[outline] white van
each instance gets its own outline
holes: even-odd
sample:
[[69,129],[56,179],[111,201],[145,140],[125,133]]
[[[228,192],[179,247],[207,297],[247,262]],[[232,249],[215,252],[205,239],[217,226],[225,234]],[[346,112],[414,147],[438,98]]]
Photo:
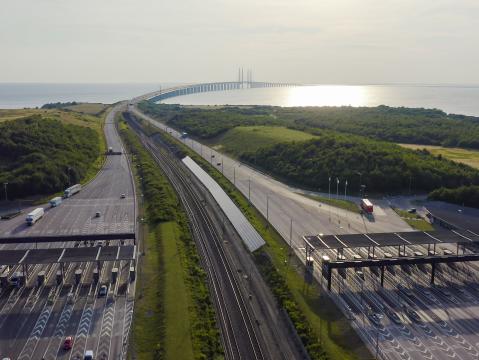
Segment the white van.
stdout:
[[55,207],[60,205],[62,202],[62,198],[60,197],[55,197],[51,199],[49,203],[50,203],[51,207]]
[[44,214],[44,209],[42,208],[37,208],[35,209],[27,215],[26,220],[27,224],[31,226],[31,225],[35,224],[38,220],[42,218]]
[[86,352],[85,350],[84,360],[93,360],[93,351],[91,350],[87,350]]

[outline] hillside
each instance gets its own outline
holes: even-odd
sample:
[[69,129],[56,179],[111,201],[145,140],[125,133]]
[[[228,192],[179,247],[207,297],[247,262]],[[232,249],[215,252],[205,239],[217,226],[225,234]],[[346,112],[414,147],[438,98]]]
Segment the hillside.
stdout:
[[[100,119],[96,119],[96,126],[87,127],[76,125],[81,120],[75,119],[74,124],[43,116],[39,114],[35,114],[22,118],[0,122],[0,183],[8,182],[8,190],[9,198],[24,197],[34,195],[55,193],[65,188],[70,183],[76,183],[83,179],[98,164],[102,146],[97,129],[101,128]],[[88,123],[87,118],[83,122]]]
[[239,126],[229,130],[223,135],[213,140],[213,144],[218,144],[214,147],[219,150],[223,150],[234,155],[241,155],[246,152],[254,152],[264,147],[284,142],[303,141],[315,138],[316,136],[300,131],[277,126]]

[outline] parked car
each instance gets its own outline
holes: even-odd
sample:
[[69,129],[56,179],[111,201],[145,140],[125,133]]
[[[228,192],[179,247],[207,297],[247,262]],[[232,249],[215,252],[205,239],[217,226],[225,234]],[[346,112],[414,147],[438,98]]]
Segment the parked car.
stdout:
[[121,194],[120,198],[123,199],[125,199],[126,195],[124,194],[125,193]]
[[102,215],[101,214],[98,210],[95,214],[95,217],[98,218]]

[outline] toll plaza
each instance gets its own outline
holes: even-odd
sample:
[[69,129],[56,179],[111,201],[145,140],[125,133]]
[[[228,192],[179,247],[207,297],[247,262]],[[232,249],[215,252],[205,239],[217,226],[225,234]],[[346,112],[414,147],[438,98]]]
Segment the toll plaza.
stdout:
[[[367,267],[380,274],[381,285],[383,285],[385,268],[398,265],[403,266],[426,264],[431,264],[431,275],[430,282],[434,283],[437,264],[474,261],[479,261],[479,236],[476,232],[469,230],[441,230],[427,232],[419,231],[407,232],[330,235],[309,235],[303,237],[306,255],[306,264],[312,256],[316,256],[316,260],[320,262],[322,275],[327,279],[328,289],[331,290],[331,279],[333,269],[359,268]],[[344,255],[344,249],[363,249],[367,254],[367,258],[361,258],[347,259]],[[320,250],[336,255],[336,260],[326,256],[318,258]],[[379,247],[382,251],[384,247],[388,247],[388,257],[378,257],[379,253],[387,254],[385,252],[377,252]],[[455,251],[439,249],[440,245],[450,244]],[[417,246],[427,247],[427,255],[417,250]],[[397,252],[392,253],[390,248],[397,248]]]

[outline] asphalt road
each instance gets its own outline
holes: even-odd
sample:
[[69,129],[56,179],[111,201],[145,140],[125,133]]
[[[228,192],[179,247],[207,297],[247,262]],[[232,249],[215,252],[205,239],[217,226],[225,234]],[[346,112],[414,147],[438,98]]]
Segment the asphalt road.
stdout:
[[[26,287],[0,289],[0,358],[7,357],[15,359],[82,359],[85,350],[93,350],[97,359],[116,359],[124,357],[134,308],[135,281],[129,281],[130,261],[100,263],[99,282],[95,282],[93,273],[98,264],[76,263],[64,264],[64,282],[57,283],[56,277],[61,265],[53,264],[44,266],[36,265],[27,267],[28,275]],[[109,156],[99,174],[77,194],[63,202],[59,207],[47,210],[44,218],[31,227],[24,226],[24,216],[0,222],[0,236],[59,235],[135,232],[135,195],[126,154]],[[115,151],[123,149],[113,121],[115,113],[122,109],[121,105],[115,107],[107,117],[104,129],[108,145]],[[46,248],[64,246],[86,246],[81,243],[46,243],[38,245]],[[63,350],[63,343],[66,336],[74,336],[74,347],[68,351]],[[11,248],[22,249],[33,245],[23,244],[2,245],[2,249]],[[45,282],[39,286],[37,278],[40,271],[46,271]],[[101,284],[108,287],[107,295],[99,298],[98,293]],[[113,283],[112,268],[118,268],[118,279]],[[12,267],[3,271],[11,275],[20,268]],[[82,270],[80,282],[76,281],[75,270]],[[96,211],[101,211],[101,218],[93,217]],[[126,195],[125,199],[119,198],[122,193]]]
[[[109,233],[134,232],[135,214],[133,183],[131,178],[126,155],[108,155],[102,171],[78,193],[69,198],[64,200],[60,206],[52,208],[47,204],[40,205],[45,209],[44,217],[32,226],[28,226],[25,221],[26,214],[37,206],[24,209],[24,213],[10,220],[0,220],[0,237],[48,235],[94,234]],[[115,111],[111,111],[106,118],[104,129],[108,145],[115,151],[123,150],[113,122]],[[97,210],[102,214],[99,218],[94,217]],[[120,194],[125,194],[126,198],[120,199]]]

